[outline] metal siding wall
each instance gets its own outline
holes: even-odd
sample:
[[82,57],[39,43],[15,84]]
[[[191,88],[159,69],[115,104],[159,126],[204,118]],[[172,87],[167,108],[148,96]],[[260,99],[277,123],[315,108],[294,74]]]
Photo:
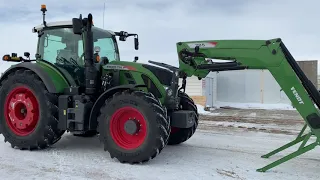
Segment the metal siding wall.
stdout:
[[260,85],[261,79],[261,75],[259,70],[243,70],[245,71],[239,70],[241,71],[229,71],[221,72],[217,74],[217,102],[233,102],[244,103],[248,102],[257,103],[261,102],[261,90]]
[[[282,90],[271,74],[268,70],[241,70],[239,71],[227,71],[216,73],[215,83],[212,82],[212,84],[217,87],[210,87],[206,86],[206,91],[215,89],[216,94],[206,92],[207,98],[208,100],[206,104],[209,108],[212,104],[221,102],[226,103],[251,103],[274,104],[292,104],[286,95]],[[317,86],[318,82],[317,69],[317,61],[298,61],[299,65],[309,79]],[[212,77],[207,77],[207,81],[213,81]]]
[[298,64],[304,73],[305,73],[308,78],[315,86],[316,88],[318,85],[318,62],[317,60],[313,60],[311,61],[297,61]]

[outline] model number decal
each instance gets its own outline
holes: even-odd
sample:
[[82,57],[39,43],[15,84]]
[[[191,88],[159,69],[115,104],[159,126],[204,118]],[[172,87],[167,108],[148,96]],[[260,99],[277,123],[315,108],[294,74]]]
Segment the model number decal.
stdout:
[[217,43],[218,42],[196,42],[192,43],[187,43],[187,45],[191,48],[196,48],[194,47],[199,46],[201,48],[212,48],[216,47]]
[[291,87],[291,92],[292,90],[293,94],[299,103],[300,104],[304,104],[303,100],[302,99],[297,91],[294,87]]
[[106,65],[105,64],[104,69],[112,69],[123,70],[127,70],[129,69],[124,66],[120,65]]

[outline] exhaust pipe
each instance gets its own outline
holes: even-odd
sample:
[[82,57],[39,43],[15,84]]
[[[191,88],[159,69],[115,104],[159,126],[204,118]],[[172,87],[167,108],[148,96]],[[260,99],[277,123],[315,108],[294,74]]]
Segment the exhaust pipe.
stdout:
[[84,34],[85,38],[85,88],[85,93],[88,94],[93,94],[96,92],[97,86],[97,77],[98,73],[97,70],[94,65],[93,53],[94,47],[93,41],[92,22],[92,14],[89,14],[87,20],[88,21],[83,21],[84,25],[86,28],[86,30]]

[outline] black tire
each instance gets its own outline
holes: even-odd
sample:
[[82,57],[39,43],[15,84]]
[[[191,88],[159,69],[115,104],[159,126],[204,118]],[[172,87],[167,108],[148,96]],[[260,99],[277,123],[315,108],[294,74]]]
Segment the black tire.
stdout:
[[[42,149],[54,144],[54,143],[58,142],[65,131],[59,130],[57,126],[58,124],[58,97],[54,94],[49,93],[40,78],[36,74],[29,70],[24,69],[20,69],[14,72],[13,72],[6,77],[2,82],[0,86],[0,112],[1,116],[0,121],[0,133],[3,134],[5,142],[9,142],[14,149],[16,147],[22,150],[25,149],[33,150],[36,149]],[[25,98],[25,102],[38,105],[37,107],[30,108],[28,113],[32,111],[33,115],[37,115],[37,121],[34,126],[35,126],[33,131],[29,130],[29,134],[23,134],[22,131],[14,130],[13,126],[15,126],[8,122],[12,122],[12,118],[8,118],[5,113],[9,111],[6,106],[6,98],[11,97],[11,93],[15,92],[14,88],[18,88],[16,90],[29,90],[29,98]],[[18,103],[13,107],[18,109]],[[31,123],[29,125],[25,127],[31,127]],[[27,89],[22,88],[23,86]],[[25,105],[26,109],[28,109]]]
[[[117,158],[122,163],[130,163],[130,164],[146,162],[156,157],[167,144],[170,131],[170,125],[166,116],[166,110],[161,106],[159,101],[151,94],[140,91],[128,91],[118,92],[108,99],[102,107],[98,119],[98,125],[99,139],[104,145],[104,150],[109,152],[111,158]],[[122,145],[112,136],[113,132],[119,132],[118,131],[110,129],[110,126],[116,124],[113,122],[121,122],[121,118],[116,118],[117,121],[112,120],[112,116],[121,111],[121,108],[126,108],[125,112],[128,117],[123,118],[124,120],[128,119],[129,113],[136,114],[129,117],[136,117],[136,123],[143,125],[139,132],[135,131],[137,138],[145,132],[145,138],[139,146],[137,144],[134,148],[132,144],[129,144]],[[135,135],[129,135],[131,139]],[[139,119],[139,113],[141,114]]]
[[180,100],[180,110],[191,110],[195,112],[196,114],[196,118],[194,126],[193,126],[189,128],[172,128],[171,131],[169,138],[168,145],[175,145],[180,144],[186,141],[192,137],[196,130],[198,125],[198,120],[199,116],[197,107],[193,100],[185,93],[181,92],[179,92]]
[[75,133],[72,135],[79,137],[93,137],[97,135],[97,131],[95,130],[88,130],[90,131],[86,131],[81,133]]

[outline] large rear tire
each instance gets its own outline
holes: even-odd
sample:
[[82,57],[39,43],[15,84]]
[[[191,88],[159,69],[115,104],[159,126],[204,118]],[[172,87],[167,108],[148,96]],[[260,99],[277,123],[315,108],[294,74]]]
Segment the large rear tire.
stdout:
[[160,104],[151,94],[140,91],[125,91],[123,92],[118,92],[108,99],[100,110],[100,114],[98,118],[98,129],[100,141],[104,144],[104,150],[110,153],[111,158],[116,158],[123,163],[129,163],[131,164],[145,162],[156,157],[162,150],[166,146],[168,138],[170,132],[170,128],[165,109]]
[[2,82],[0,86],[0,133],[3,134],[5,142],[9,142],[13,148],[16,147],[20,149],[27,149],[32,150],[45,148],[55,143],[60,139],[64,132],[58,129],[58,98],[56,95],[49,93],[41,80],[36,74],[29,70],[20,69],[8,75]]
[[186,93],[180,92],[179,93],[180,98],[180,103],[179,110],[190,110],[195,112],[196,114],[195,124],[192,127],[188,128],[181,128],[171,127],[171,131],[168,143],[168,145],[175,145],[180,144],[186,141],[192,137],[196,130],[198,125],[198,120],[199,116],[196,104],[194,102]]

